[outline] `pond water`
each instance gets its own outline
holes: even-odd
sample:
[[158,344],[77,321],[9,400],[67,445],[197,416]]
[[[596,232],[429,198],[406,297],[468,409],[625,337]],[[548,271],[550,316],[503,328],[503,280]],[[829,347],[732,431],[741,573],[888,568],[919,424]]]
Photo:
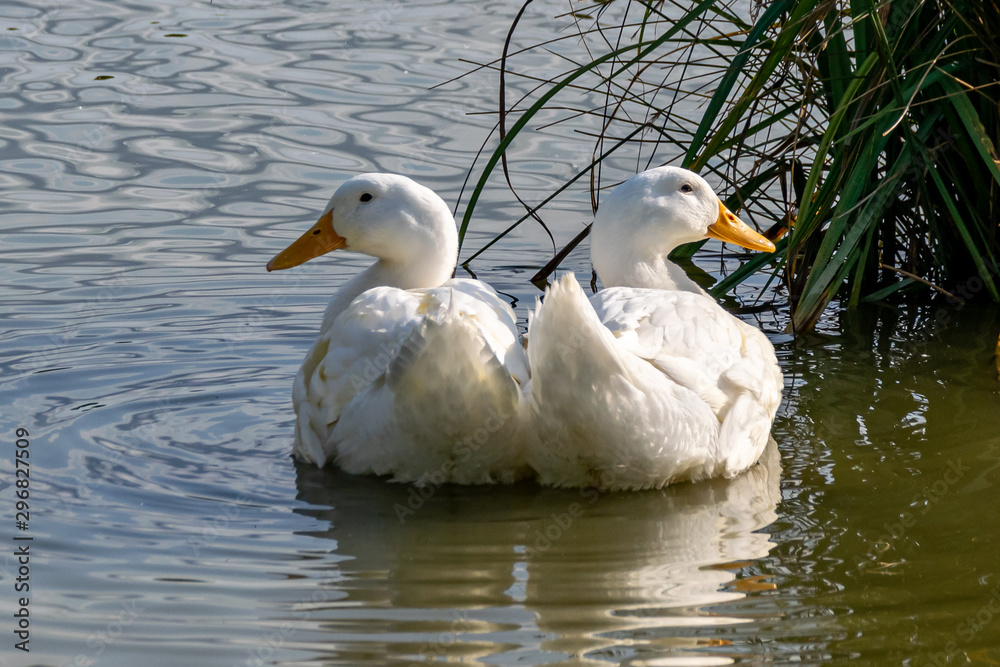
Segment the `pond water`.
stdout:
[[[467,170],[493,123],[494,85],[487,72],[429,89],[497,56],[516,5],[477,2],[267,3],[256,0],[133,2],[0,3],[2,258],[2,561],[0,571],[0,665],[398,665],[435,662],[505,665],[905,664],[1000,664],[1000,390],[993,361],[998,310],[937,302],[867,308],[845,317],[832,312],[814,335],[796,340],[784,332],[786,311],[763,277],[726,302],[772,337],[787,379],[787,391],[763,463],[737,479],[675,486],[659,492],[606,494],[517,487],[423,489],[296,465],[291,459],[291,382],[331,293],[367,261],[352,254],[269,275],[264,263],[309,225],[338,184],[357,172],[379,170],[410,174],[455,203]],[[527,226],[472,264],[474,271],[516,301],[522,324],[537,292],[527,279],[552,253],[542,230]],[[518,185],[527,195],[544,192],[588,160],[591,146],[555,129],[519,144]],[[467,245],[473,248],[521,213],[499,178],[486,193]],[[19,427],[30,443],[30,527],[15,530],[14,460]],[[30,543],[30,654],[17,649],[16,550]],[[590,216],[582,190],[559,205],[547,220],[560,241],[568,240]],[[525,35],[543,40],[566,3],[540,2]],[[739,260],[708,247],[695,263],[715,277]],[[575,252],[565,267],[588,274],[586,252]]]

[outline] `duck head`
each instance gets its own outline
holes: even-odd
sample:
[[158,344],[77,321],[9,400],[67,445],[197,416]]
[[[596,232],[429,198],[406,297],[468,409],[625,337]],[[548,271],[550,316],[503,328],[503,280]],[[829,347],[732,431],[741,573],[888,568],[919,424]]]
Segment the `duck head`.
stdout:
[[410,281],[434,286],[443,283],[450,276],[457,257],[457,231],[451,212],[441,198],[431,190],[402,175],[370,173],[353,177],[341,185],[331,198],[317,223],[267,264],[268,271],[290,268],[332,251],[342,249],[362,253],[379,259],[380,263],[394,267],[398,271],[427,274],[423,280]]
[[665,258],[678,245],[713,238],[754,250],[774,252],[774,245],[743,222],[727,209],[705,180],[691,171],[675,167],[660,167],[639,173],[623,183],[602,201],[594,221],[591,236],[591,256],[594,267],[605,286],[618,285],[640,287],[676,288],[666,273],[675,274],[678,269]]

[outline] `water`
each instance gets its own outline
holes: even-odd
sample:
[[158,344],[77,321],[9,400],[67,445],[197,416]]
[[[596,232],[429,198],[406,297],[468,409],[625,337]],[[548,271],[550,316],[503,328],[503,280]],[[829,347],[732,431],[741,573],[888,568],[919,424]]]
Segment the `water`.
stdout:
[[[413,663],[699,665],[732,664],[996,664],[1000,659],[999,388],[991,356],[999,327],[997,310],[937,302],[865,309],[841,320],[831,313],[815,335],[795,340],[785,333],[781,295],[748,284],[729,306],[765,305],[742,316],[761,325],[776,345],[789,384],[763,464],[739,478],[631,494],[557,491],[533,487],[417,489],[295,465],[291,459],[290,383],[330,294],[365,261],[350,254],[269,276],[263,264],[309,224],[340,181],[363,170],[410,173],[454,203],[465,173],[494,119],[468,112],[489,110],[495,91],[487,72],[427,90],[497,55],[514,7],[470,2],[376,3],[346,7],[314,2],[112,2],[0,4],[2,259],[3,553],[0,665],[408,665]],[[511,295],[523,320],[536,292],[526,278],[551,255],[546,235],[526,226],[472,265],[479,276]],[[557,129],[523,142],[517,183],[526,194],[541,193],[588,160],[590,146]],[[31,541],[30,655],[15,649],[14,533]],[[15,431],[21,427],[30,441],[30,529],[13,530]],[[472,248],[520,212],[499,180],[487,193],[467,247]],[[559,239],[568,240],[588,217],[583,192],[563,200],[547,219]],[[526,35],[544,37],[565,5],[544,1]],[[704,253],[697,263],[711,275],[734,262]],[[576,252],[567,267],[587,273],[586,253]]]

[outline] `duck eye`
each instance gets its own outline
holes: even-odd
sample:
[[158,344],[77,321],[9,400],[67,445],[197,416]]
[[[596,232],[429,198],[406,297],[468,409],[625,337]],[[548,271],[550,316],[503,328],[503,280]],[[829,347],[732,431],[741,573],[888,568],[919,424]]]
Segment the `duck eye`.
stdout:
[[360,197],[360,201],[364,203],[371,201],[373,199],[373,195],[370,195],[372,194],[365,192],[367,193],[363,193]]
[[693,192],[693,190],[692,186],[686,183],[681,186],[680,191],[683,193],[689,193]]

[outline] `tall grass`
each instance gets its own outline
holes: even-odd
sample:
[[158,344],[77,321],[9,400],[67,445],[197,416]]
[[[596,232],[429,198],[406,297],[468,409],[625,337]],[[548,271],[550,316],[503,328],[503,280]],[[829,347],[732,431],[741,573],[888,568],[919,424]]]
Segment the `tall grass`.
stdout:
[[[720,293],[731,289],[757,270],[769,271],[787,287],[793,329],[809,330],[832,299],[840,297],[849,308],[864,300],[882,300],[902,289],[961,289],[999,300],[1000,248],[1000,165],[996,148],[1000,124],[1000,0],[778,0],[757,5],[732,0],[668,1],[608,0],[585,7],[575,5],[563,18],[568,29],[543,43],[519,44],[519,34],[535,14],[526,0],[513,24],[500,59],[483,65],[501,72],[496,148],[469,172],[476,177],[460,227],[462,240],[473,221],[476,204],[493,172],[502,170],[511,184],[506,157],[516,153],[518,136],[543,127],[571,128],[592,146],[592,161],[537,205],[522,201],[527,213],[509,229],[535,216],[559,193],[589,181],[592,204],[597,208],[606,164],[635,171],[669,162],[714,176],[725,184],[726,204],[776,238],[786,231],[774,255],[754,256],[714,287]],[[582,43],[587,58],[572,60],[567,54]],[[566,63],[539,73],[538,61]]]

